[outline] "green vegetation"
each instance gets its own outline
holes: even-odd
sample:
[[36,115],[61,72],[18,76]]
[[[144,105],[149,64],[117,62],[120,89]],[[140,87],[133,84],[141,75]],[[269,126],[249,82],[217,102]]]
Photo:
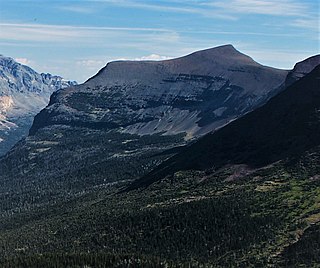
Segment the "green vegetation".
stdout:
[[[19,257],[0,262],[2,268],[9,268],[13,267],[17,268],[34,267],[41,268],[45,267],[47,268],[70,267],[78,268],[87,267],[103,268],[108,267],[137,267],[135,268],[144,267],[162,267],[171,268],[176,267],[185,268],[189,268],[190,264],[181,264],[177,265],[173,262],[160,260],[160,258],[148,258],[144,256],[119,255],[104,253],[81,253],[79,254],[49,254]],[[197,267],[196,263],[190,267]]]
[[320,202],[319,198],[320,180],[319,153],[313,150],[294,164],[282,162],[260,169],[252,170],[248,167],[231,166],[215,171],[189,171],[179,172],[143,189],[119,193],[126,185],[125,182],[107,187],[92,190],[64,202],[48,205],[22,213],[10,215],[2,215],[0,223],[0,242],[2,266],[31,267],[82,267],[86,265],[90,267],[252,267],[275,267],[298,264],[302,267],[316,267],[319,263],[319,244]]
[[105,131],[86,128],[78,128],[58,125],[53,128],[49,127],[43,129],[34,136],[30,136],[26,140],[22,141],[23,145],[17,147],[1,161],[0,170],[0,211],[27,210],[36,205],[52,202],[54,200],[68,200],[79,192],[85,192],[93,188],[119,181],[132,180],[149,171],[163,160],[169,157],[172,153],[162,153],[165,149],[169,149],[184,142],[183,135],[167,136],[158,134],[141,136],[128,134],[112,130]]

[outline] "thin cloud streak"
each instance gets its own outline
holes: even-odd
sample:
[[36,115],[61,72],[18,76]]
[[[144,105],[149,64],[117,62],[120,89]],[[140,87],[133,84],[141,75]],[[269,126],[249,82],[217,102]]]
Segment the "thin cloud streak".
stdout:
[[197,1],[187,0],[183,1],[175,0],[168,2],[159,1],[158,3],[151,3],[146,1],[122,0],[117,1],[111,0],[88,0],[91,2],[95,2],[104,3],[127,8],[131,8],[155,10],[166,12],[189,13],[197,14],[210,17],[233,20],[238,18],[230,14],[252,14],[284,16],[291,16],[308,17],[308,6],[297,1],[293,0],[242,0],[220,1]]
[[[148,38],[149,41],[162,41],[165,39],[169,42],[179,41],[180,34],[188,33],[197,34],[232,35],[245,35],[264,36],[287,37],[297,37],[293,34],[280,33],[278,34],[274,33],[252,32],[212,31],[175,30],[170,30],[162,28],[112,27],[95,27],[77,26],[57,25],[35,24],[2,23],[1,23],[0,24],[0,39],[3,40],[49,42],[73,42],[77,40],[86,44],[93,42],[97,44],[97,39],[106,38],[124,38],[128,40],[138,40],[144,38]],[[304,27],[313,27],[313,23],[311,21],[301,20],[296,20],[294,23],[295,26]]]
[[[0,39],[5,40],[27,41],[50,42],[60,42],[75,41],[75,39],[82,39],[82,42],[86,43],[91,42],[96,42],[92,38],[97,38],[110,37],[110,35],[117,36],[124,35],[120,32],[128,33],[133,32],[140,33],[138,32],[155,34],[165,34],[173,36],[175,33],[171,30],[164,29],[158,28],[140,28],[118,27],[92,27],[76,26],[56,25],[34,24],[1,23],[0,24]],[[89,41],[90,37],[92,41]]]
[[151,54],[149,55],[140,57],[132,58],[117,58],[111,60],[113,61],[159,61],[172,59],[173,57],[166,56],[155,54]]
[[21,64],[25,65],[29,65],[33,64],[33,61],[30,60],[26,58],[15,58],[14,60]]
[[[166,3],[162,2],[162,4],[153,3],[141,1],[128,1],[124,0],[120,1],[106,0],[93,0],[90,2],[97,2],[110,4],[121,7],[128,8],[142,9],[158,11],[165,12],[177,13],[192,14],[197,14],[201,16],[210,17],[214,17],[215,19],[234,20],[238,19],[233,16],[217,10],[208,10],[208,8],[200,5],[194,5],[197,3],[192,3],[192,5],[186,5],[188,1],[183,2],[181,1],[171,1],[171,4]],[[182,6],[173,6],[172,3],[178,3]]]
[[72,5],[69,6],[59,6],[58,9],[63,11],[67,11],[76,13],[85,14],[92,14],[96,12],[98,10],[91,7],[87,7]]
[[307,6],[296,1],[288,0],[278,1],[280,0],[232,0],[230,1],[218,1],[206,3],[203,3],[203,5],[208,6],[224,9],[226,12],[230,12],[240,14],[255,14],[265,15],[288,16],[304,16],[305,12],[307,12]]
[[[297,17],[302,19],[300,20],[296,20],[290,24],[290,26],[314,30],[320,24],[317,22],[312,25],[308,18],[311,17],[318,17],[319,15],[313,10],[311,6],[306,3],[302,3],[295,0],[285,0],[281,1],[275,0],[242,0],[220,1],[222,0],[214,1],[202,1],[184,0],[186,1],[175,0],[168,2],[164,2],[152,3],[144,1],[126,0],[121,0],[117,1],[111,0],[89,0],[91,3],[96,2],[110,4],[116,6],[127,8],[143,9],[166,12],[192,14],[196,14],[205,17],[215,19],[222,19],[232,21],[237,21],[243,15],[265,15],[283,17]],[[302,23],[296,23],[300,21]]]
[[[320,29],[319,20],[319,18],[315,18],[317,19],[296,19],[291,25],[296,27],[305,28],[315,31],[319,33]],[[318,33],[318,39],[320,38]]]
[[245,31],[241,32],[241,31],[236,32],[228,31],[187,31],[182,30],[177,32],[182,33],[203,34],[207,34],[226,35],[238,35],[243,36],[247,35],[258,36],[283,37],[291,37],[296,38],[297,36],[296,34],[280,33],[275,33],[257,32],[253,32]]
[[22,24],[16,23],[0,23],[0,27],[3,26],[21,27],[22,28],[24,27],[29,28],[44,28],[51,29],[49,28],[56,29],[67,29],[65,30],[72,29],[95,30],[105,30],[126,31],[154,31],[165,32],[169,32],[172,30],[162,28],[134,27],[110,27],[96,26],[98,27],[90,26],[80,26],[60,25],[39,24],[28,24],[20,23]]

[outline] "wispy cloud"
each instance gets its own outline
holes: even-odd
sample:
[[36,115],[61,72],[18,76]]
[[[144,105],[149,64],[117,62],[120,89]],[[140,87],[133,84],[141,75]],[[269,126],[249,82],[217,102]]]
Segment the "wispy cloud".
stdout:
[[20,24],[4,23],[0,23],[0,39],[5,40],[31,41],[37,42],[46,41],[61,41],[70,40],[74,38],[82,35],[83,33],[82,31],[76,28],[68,26],[45,25],[35,24]]
[[83,42],[96,42],[96,40],[92,40],[92,38],[110,37],[112,34],[117,36],[121,35],[121,32],[126,33],[134,32],[137,33],[148,33],[152,35],[161,36],[162,32],[172,37],[176,36],[174,32],[170,30],[159,28],[152,28],[108,27],[92,27],[72,26],[56,25],[34,24],[3,23],[0,23],[0,39],[5,40],[27,41],[40,42],[57,42],[74,41],[77,39],[81,38]]
[[157,54],[150,54],[150,55],[138,57],[130,58],[131,57],[126,58],[122,58],[122,57],[113,59],[110,61],[118,61],[116,60],[125,61],[155,61],[168,60],[173,58],[174,57],[165,56]]
[[92,14],[96,12],[98,10],[95,8],[87,6],[73,5],[61,5],[57,8],[64,11],[74,12],[75,13],[88,14]]
[[99,69],[105,65],[108,61],[122,60],[127,61],[127,60],[132,61],[150,61],[148,60],[154,61],[167,60],[173,58],[171,57],[165,56],[157,54],[151,54],[149,55],[140,57],[136,57],[130,58],[131,57],[125,58],[115,58],[107,60],[106,61],[102,60],[105,57],[101,56],[100,55],[99,59],[81,59],[76,61],[76,65],[82,67],[84,67],[90,70],[95,70]]
[[87,59],[83,59],[81,60],[77,60],[76,63],[78,65],[90,68],[97,68],[95,67],[100,66],[106,63],[107,62],[105,62],[101,60]]
[[18,62],[19,63],[23,64],[24,65],[32,65],[34,62],[33,61],[26,58],[15,58],[14,60]]
[[[104,8],[101,4],[108,6],[112,5],[124,8],[139,9],[169,13],[180,13],[201,16],[214,19],[220,19],[232,21],[238,20],[241,15],[252,14],[285,17],[292,17],[305,18],[305,23],[290,24],[294,26],[311,29],[319,26],[317,22],[313,27],[308,23],[306,18],[319,15],[314,11],[310,3],[294,0],[232,0],[228,1],[218,0],[212,1],[214,0],[185,0],[157,1],[135,0],[85,0],[81,3],[87,3],[87,5],[78,5],[60,6],[59,8],[67,11],[88,14],[96,12]],[[99,3],[99,8],[93,4],[95,3]]]
[[235,17],[224,12],[220,12],[217,10],[210,10],[206,7],[198,3],[198,1],[192,1],[188,0],[184,1],[179,1],[175,0],[171,1],[148,1],[126,0],[121,0],[117,1],[111,0],[90,0],[88,1],[115,5],[116,6],[127,8],[141,9],[157,11],[162,12],[192,14],[196,14],[202,16],[208,17],[212,17],[212,16],[216,19],[235,20]]
[[96,73],[102,68],[106,65],[107,61],[101,60],[105,57],[101,56],[100,55],[100,59],[81,59],[69,64],[74,66],[74,69],[78,70],[78,75],[79,73],[78,79],[77,77],[79,83],[80,82],[87,80],[90,77]]
[[260,15],[273,16],[287,19],[284,25],[302,28],[319,32],[319,20],[318,7],[315,11],[315,6],[306,1],[306,2],[294,0],[281,0],[283,1],[275,0],[237,0],[223,1],[219,0],[217,1],[205,1],[201,3],[201,5],[214,8],[219,11],[223,13],[224,12],[227,14],[234,14],[235,17],[238,17],[242,15]]
[[144,61],[147,60],[159,61],[160,60],[167,60],[173,58],[171,57],[155,54],[150,54],[152,55],[144,56],[143,56],[139,58],[135,58],[134,60]]
[[[132,41],[144,43],[145,42],[165,42],[167,43],[178,42],[181,34],[201,34],[224,35],[249,35],[264,36],[287,37],[296,37],[296,35],[287,33],[274,33],[234,31],[213,31],[207,30],[203,31],[187,30],[182,29],[176,31],[163,28],[115,27],[88,27],[78,26],[56,25],[34,24],[4,23],[0,23],[0,40],[8,42],[13,41],[51,42],[71,42],[73,43],[77,40],[84,44],[93,43],[98,46],[98,40],[109,38],[120,38],[128,40],[128,47]],[[298,19],[291,24],[298,27],[307,27],[315,29],[316,27],[316,20]]]
[[195,31],[181,30],[183,31],[178,31],[182,33],[202,34],[222,35],[226,35],[243,36],[256,36],[275,37],[285,37],[283,38],[291,37],[296,38],[297,36],[296,34],[290,33],[283,33],[285,32],[279,33],[267,32],[249,31],[217,31],[203,30]]
[[301,16],[307,10],[307,6],[299,2],[291,0],[281,0],[283,1],[275,0],[233,0],[229,1],[212,1],[203,3],[203,5],[210,6],[223,9],[227,12],[230,12],[240,14],[260,14],[266,15],[289,16]]
[[[319,32],[320,30],[320,26],[319,17],[314,17],[316,18],[309,18],[305,19],[303,18],[294,20],[291,24],[292,26],[309,29],[312,30]],[[320,37],[318,34],[317,39],[319,39]]]
[[215,18],[231,19],[232,20],[237,19],[230,13],[239,14],[258,14],[284,16],[307,16],[308,6],[307,4],[300,1],[294,0],[236,0],[224,1],[220,0],[216,1],[210,0],[205,0],[201,1],[197,0],[187,0],[183,1],[179,0],[165,1],[154,1],[132,0],[88,0],[91,2],[96,2],[131,8],[155,10],[166,12],[190,13],[206,16],[211,16]]

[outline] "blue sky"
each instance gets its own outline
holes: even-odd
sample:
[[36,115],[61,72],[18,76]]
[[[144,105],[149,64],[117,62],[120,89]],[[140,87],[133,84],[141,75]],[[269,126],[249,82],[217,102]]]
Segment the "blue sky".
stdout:
[[232,44],[239,50],[265,65],[281,68],[291,69],[296,62],[319,53],[319,0],[298,1],[294,0],[209,0],[174,0],[170,1],[160,0],[149,1],[145,0],[50,0],[0,0],[0,54],[14,58],[40,72],[48,72],[81,82],[92,76],[109,61],[120,59],[140,60],[149,59],[159,60],[181,56],[198,50],[225,44]]

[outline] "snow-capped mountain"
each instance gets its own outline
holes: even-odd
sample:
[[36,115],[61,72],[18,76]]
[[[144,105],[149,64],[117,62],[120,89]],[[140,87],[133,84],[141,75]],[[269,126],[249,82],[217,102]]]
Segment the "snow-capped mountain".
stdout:
[[14,59],[0,55],[0,155],[4,154],[7,151],[19,140],[23,137],[26,136],[31,125],[34,117],[37,113],[47,105],[51,94],[55,91],[59,89],[71,86],[77,83],[73,81],[68,81],[59,76],[54,76],[50,74],[38,73],[29,67],[16,62]]

